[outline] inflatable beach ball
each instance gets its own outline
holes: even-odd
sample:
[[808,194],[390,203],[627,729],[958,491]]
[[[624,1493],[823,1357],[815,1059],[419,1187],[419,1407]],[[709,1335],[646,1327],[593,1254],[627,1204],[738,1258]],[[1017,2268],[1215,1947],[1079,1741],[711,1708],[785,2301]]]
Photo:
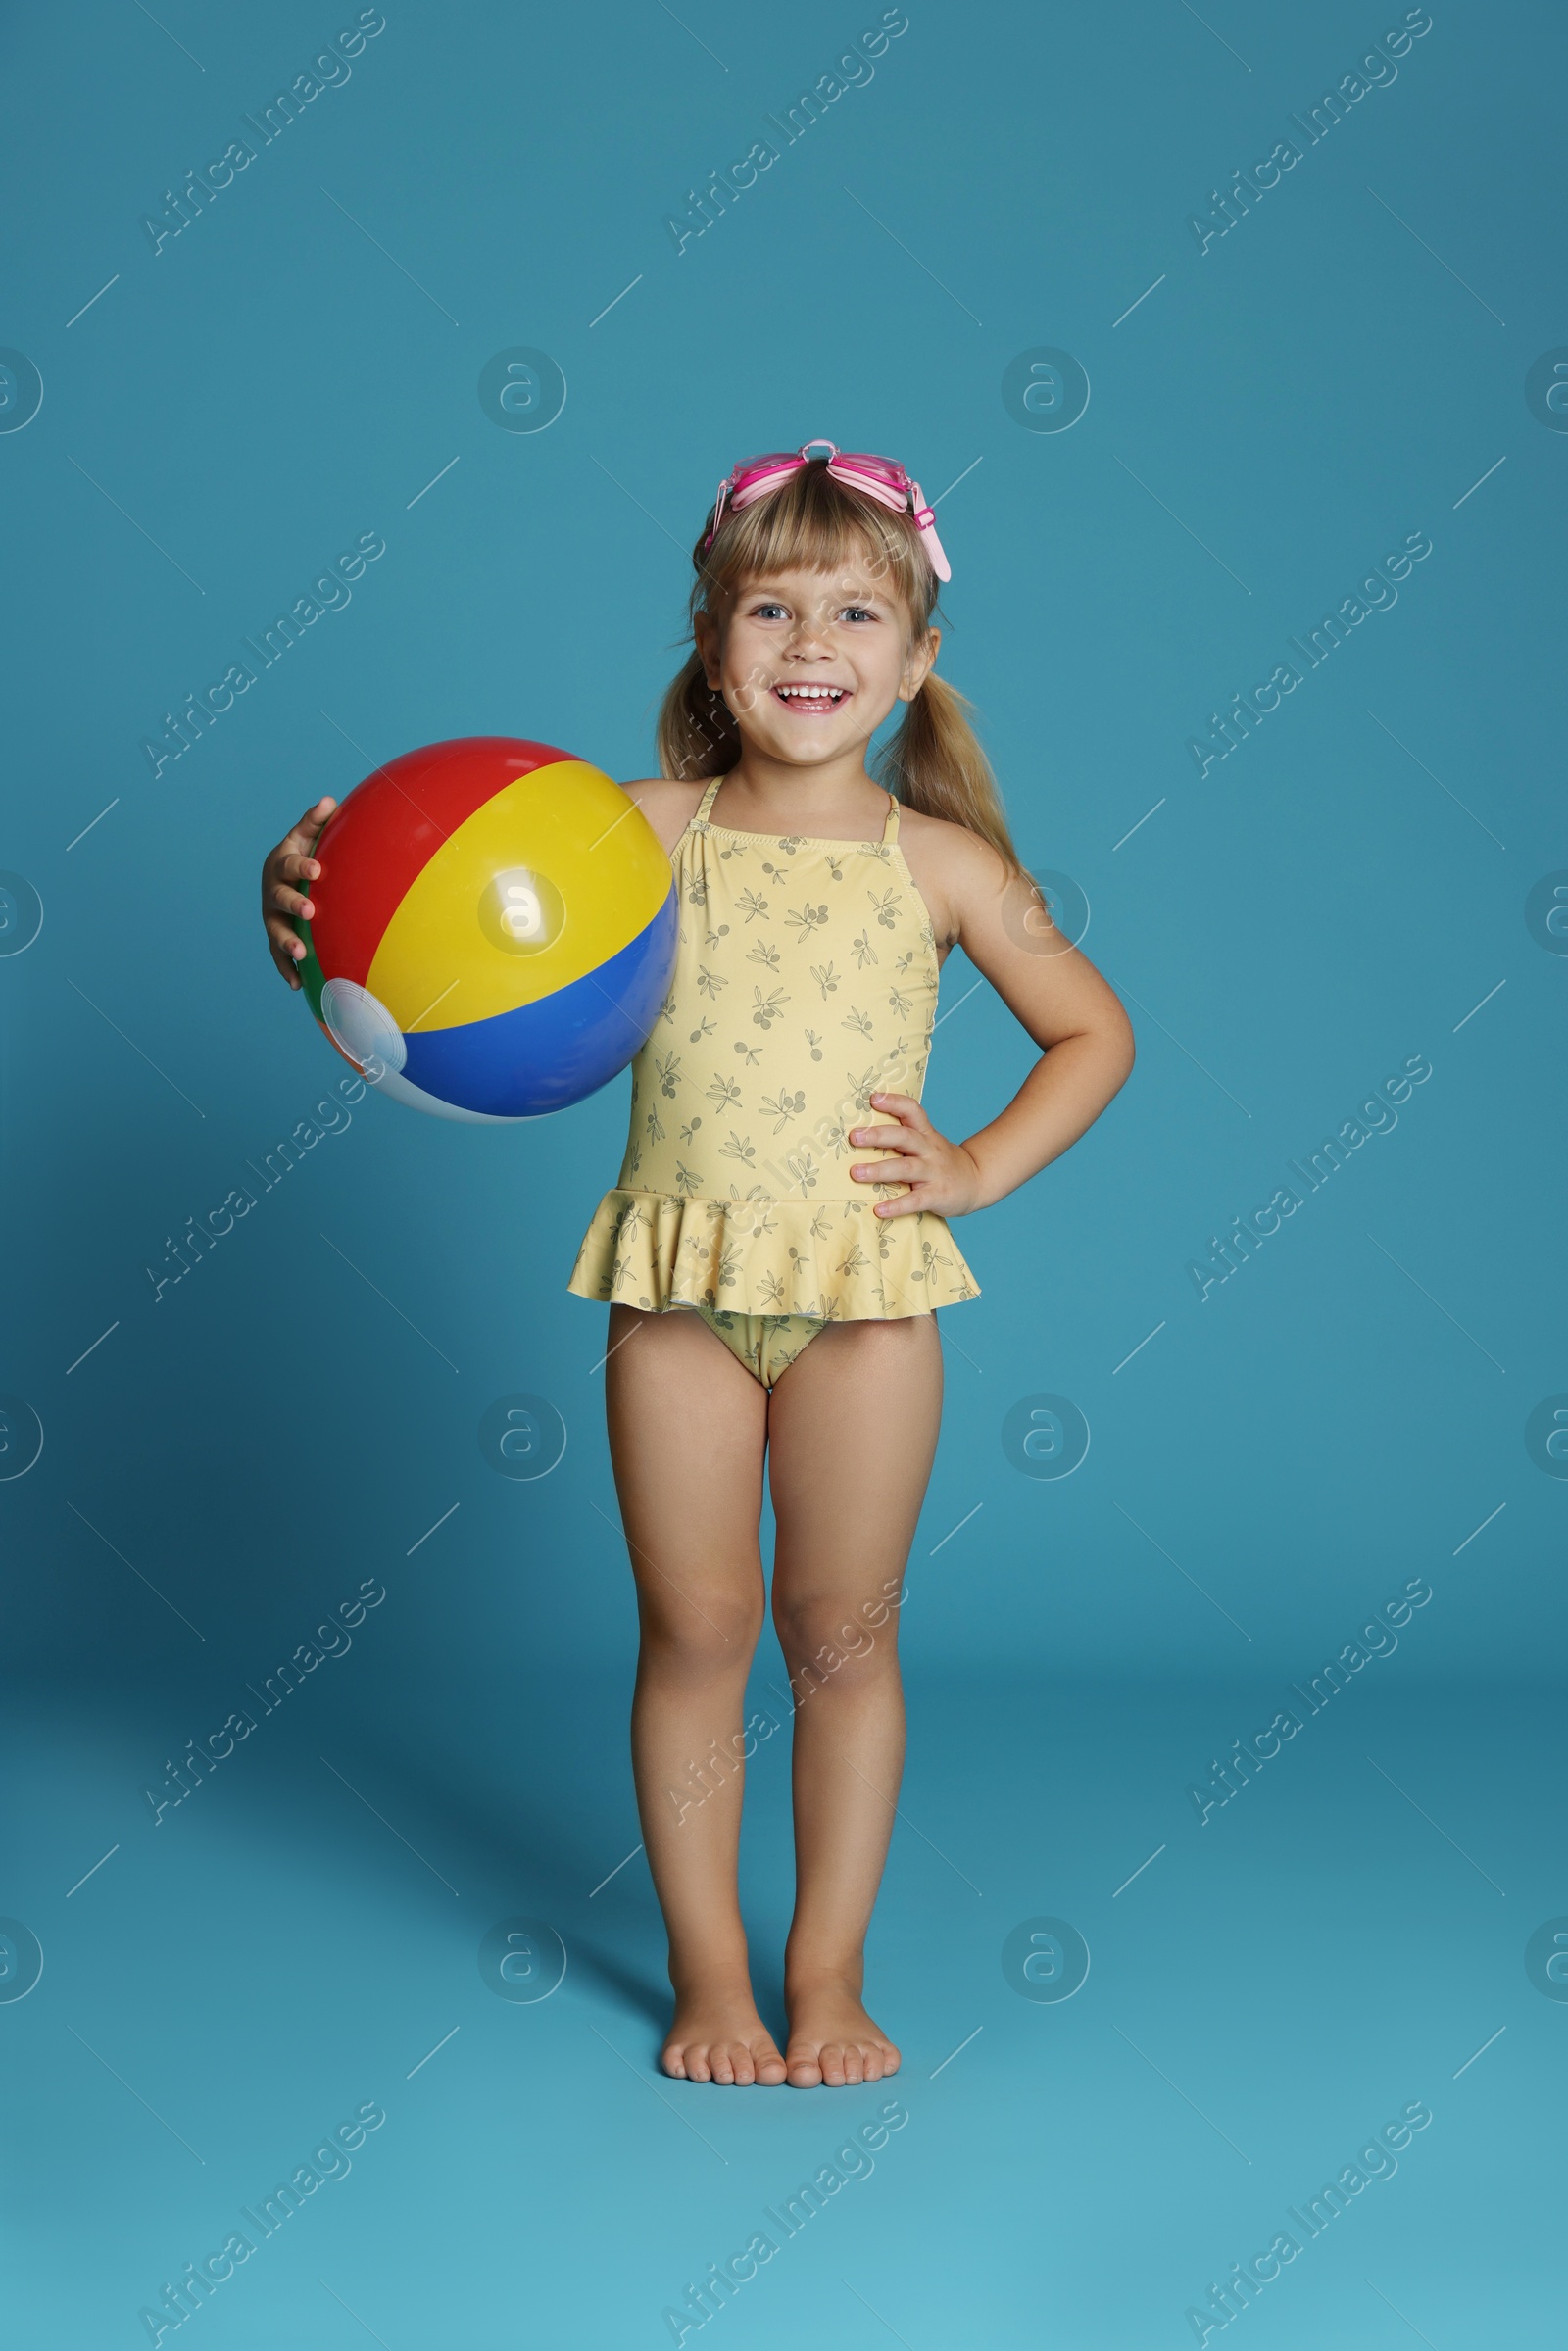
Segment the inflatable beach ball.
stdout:
[[617,1074],[643,1045],[668,990],[676,947],[677,907],[669,858],[635,804],[599,769],[547,745],[497,736],[440,742],[399,757],[358,784],[326,822],[315,853],[322,870],[310,891],[315,918],[295,922],[308,950],[299,971],[310,1008],[339,1052],[393,1099],[446,1119],[497,1122],[541,1116],[582,1100]]

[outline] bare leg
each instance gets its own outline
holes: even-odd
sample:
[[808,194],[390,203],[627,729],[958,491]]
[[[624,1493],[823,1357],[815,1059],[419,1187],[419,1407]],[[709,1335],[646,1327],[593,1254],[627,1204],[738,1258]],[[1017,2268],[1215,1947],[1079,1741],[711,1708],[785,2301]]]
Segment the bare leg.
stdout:
[[936,1445],[942,1398],[942,1351],[933,1319],[829,1324],[783,1374],[769,1398],[770,1481],[777,1524],[773,1612],[796,1701],[793,1767],[798,1896],[786,1953],[786,1999],[791,2023],[787,2080],[798,2087],[874,2082],[897,2069],[901,2055],[861,2006],[864,1938],[884,1864],[903,1763],[904,1708],[897,1654],[898,1597]]
[[736,1886],[744,1769],[740,1752],[745,1683],[763,1617],[764,1591],[758,1536],[769,1396],[710,1328],[693,1312],[649,1313],[616,1304],[611,1309],[606,1405],[612,1456],[638,1592],[641,1644],[632,1718],[634,1772],[646,1848],[667,1930],[676,2013],[661,2059],[667,2073],[697,2082],[777,2084],[785,2066],[755,2006]]

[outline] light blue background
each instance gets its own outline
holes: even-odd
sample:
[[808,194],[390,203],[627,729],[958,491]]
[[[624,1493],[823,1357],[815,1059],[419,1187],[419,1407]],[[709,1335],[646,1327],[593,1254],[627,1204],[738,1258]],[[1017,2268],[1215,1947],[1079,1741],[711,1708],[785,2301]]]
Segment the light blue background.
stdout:
[[[731,463],[815,434],[903,457],[934,498],[954,569],[943,669],[975,700],[1024,857],[1086,893],[1089,953],[1129,1004],[1141,1050],[1130,1086],[1067,1158],[959,1233],[985,1295],[945,1317],[950,1401],[905,1613],[912,1759],[872,1955],[872,2004],[905,2047],[908,2129],[715,2323],[733,2344],[1149,2346],[1194,2340],[1182,2313],[1414,2097],[1435,2125],[1245,2318],[1255,2346],[1544,2339],[1566,2008],[1526,1981],[1526,1937],[1568,1904],[1560,1855],[1563,1487],[1525,1451],[1530,1409],[1568,1384],[1561,1335],[1561,960],[1529,933],[1524,900],[1563,848],[1562,438],[1525,405],[1531,362],[1568,338],[1555,241],[1564,23],[1544,5],[1440,8],[1399,67],[1205,254],[1186,225],[1402,12],[910,6],[908,31],[708,232],[677,255],[663,217],[749,146],[879,10],[391,5],[345,85],[329,91],[156,257],[138,223],[356,13],[94,4],[11,21],[4,175],[16,239],[0,334],[42,371],[42,410],[0,447],[14,695],[3,857],[42,896],[42,933],[0,970],[10,1296],[0,1382],[42,1419],[43,1456],[1,1495],[18,1696],[2,1908],[42,1939],[43,1981],[0,2018],[11,2051],[18,2339],[105,2346],[363,2099],[384,2101],[386,2128],[199,2316],[209,2345],[659,2343],[660,2312],[836,2148],[881,2094],[719,2098],[658,2078],[662,1943],[642,1857],[589,1894],[638,1839],[622,1728],[636,1634],[599,1412],[603,1316],[564,1291],[580,1231],[620,1159],[626,1089],[514,1133],[438,1125],[370,1099],[160,1301],[144,1269],[309,1112],[342,1068],[269,966],[256,917],[259,857],[308,803],[414,744],[490,730],[542,737],[635,777],[680,643],[690,539]],[[1434,1597],[1332,1711],[1202,1829],[1182,1790],[1414,1576]],[[156,781],[139,743],[366,530],[387,543],[353,594]],[[1205,1302],[1184,1269],[1410,1054],[1433,1065],[1400,1116]],[[335,1660],[158,1828],[140,1794],[368,1577],[388,1595]],[[1200,778],[1188,740],[1413,531],[1433,553],[1235,755]],[[1022,1031],[956,955],[926,1104],[957,1136],[993,1116],[1029,1066]],[[746,1872],[765,2006],[789,1897],[783,1739],[756,1765]],[[552,1921],[571,1955],[562,1991],[536,2009],[490,1998],[474,1962],[483,1932],[514,1912]],[[1019,1921],[1069,1918],[1095,1952],[1085,1989],[1061,2007],[1014,1998],[997,1955]],[[496,1477],[475,1440],[485,1407],[513,1390],[546,1396],[567,1426],[565,1458],[539,1484]],[[487,359],[518,343],[550,352],[569,389],[549,431],[499,431],[475,394]],[[1007,362],[1039,344],[1074,353],[1093,394],[1070,431],[1024,431],[1000,396]],[[1019,1476],[999,1431],[1036,1392],[1071,1397],[1093,1441],[1068,1480]]]

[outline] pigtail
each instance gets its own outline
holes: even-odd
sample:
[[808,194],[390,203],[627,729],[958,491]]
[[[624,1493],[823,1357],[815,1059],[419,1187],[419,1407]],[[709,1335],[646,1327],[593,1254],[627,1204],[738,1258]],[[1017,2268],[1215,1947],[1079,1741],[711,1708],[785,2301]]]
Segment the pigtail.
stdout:
[[985,839],[1003,857],[1011,876],[1022,871],[991,766],[968,718],[968,700],[933,671],[909,704],[904,720],[877,759],[878,780],[904,804],[917,812],[957,824]]
[[721,696],[708,686],[703,661],[694,650],[664,695],[655,734],[661,774],[673,780],[694,781],[726,773],[739,759],[742,743],[733,717]]

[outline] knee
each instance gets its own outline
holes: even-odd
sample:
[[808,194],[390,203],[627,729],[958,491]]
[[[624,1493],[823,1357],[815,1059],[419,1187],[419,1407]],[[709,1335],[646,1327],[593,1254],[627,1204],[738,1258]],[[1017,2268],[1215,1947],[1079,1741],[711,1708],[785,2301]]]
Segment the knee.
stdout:
[[748,1668],[761,1628],[763,1608],[760,1574],[757,1594],[738,1595],[730,1587],[710,1591],[699,1582],[683,1584],[679,1592],[662,1589],[656,1600],[643,1602],[642,1621],[644,1650],[658,1666],[692,1681],[705,1681]]
[[774,1596],[774,1621],[780,1643],[792,1673],[807,1671],[813,1680],[858,1681],[870,1672],[887,1670],[896,1664],[895,1620],[889,1615],[879,1630],[873,1630],[860,1613],[840,1601]]

